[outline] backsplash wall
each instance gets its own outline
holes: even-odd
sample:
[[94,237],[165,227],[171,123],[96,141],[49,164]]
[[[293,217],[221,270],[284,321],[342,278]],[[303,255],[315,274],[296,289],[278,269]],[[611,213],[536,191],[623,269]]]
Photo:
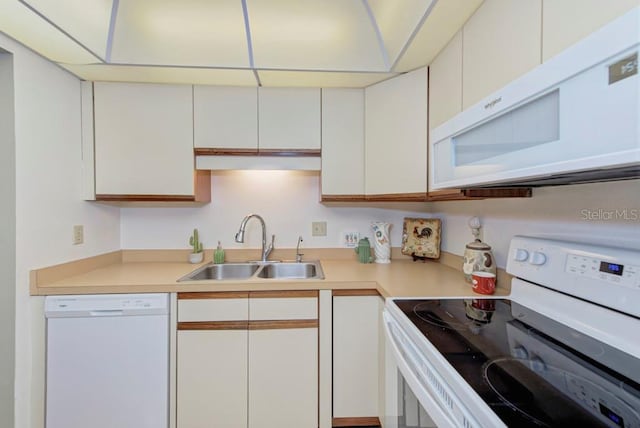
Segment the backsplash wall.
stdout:
[[[244,244],[234,243],[234,237],[244,216],[255,212],[264,218],[267,226],[267,240],[271,239],[272,234],[276,235],[275,248],[295,248],[299,234],[303,237],[302,248],[334,248],[340,246],[340,236],[343,231],[358,231],[361,237],[372,236],[370,225],[373,220],[391,222],[391,245],[398,248],[401,244],[403,217],[423,217],[429,215],[424,212],[379,208],[326,206],[320,203],[320,177],[316,174],[288,171],[235,171],[214,174],[212,178],[212,202],[203,207],[149,208],[122,208],[121,213],[121,243],[123,249],[180,248],[189,248],[188,240],[193,228],[197,227],[205,248],[214,248],[219,240],[224,248],[261,248],[261,229],[258,221],[254,219],[247,224]],[[327,237],[311,237],[311,223],[315,221],[327,221]],[[426,204],[421,204],[416,208],[426,210]]]

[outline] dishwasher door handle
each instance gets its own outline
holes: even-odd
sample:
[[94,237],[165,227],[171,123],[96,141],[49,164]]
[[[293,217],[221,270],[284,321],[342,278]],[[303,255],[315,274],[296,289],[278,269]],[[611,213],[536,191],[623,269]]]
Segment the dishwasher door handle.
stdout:
[[124,312],[123,310],[93,310],[89,312],[89,315],[93,317],[110,316],[121,316],[125,313]]

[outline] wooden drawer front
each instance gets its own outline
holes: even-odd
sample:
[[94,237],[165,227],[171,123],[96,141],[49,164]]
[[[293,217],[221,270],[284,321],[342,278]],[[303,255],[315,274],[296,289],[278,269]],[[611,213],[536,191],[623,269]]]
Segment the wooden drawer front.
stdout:
[[318,319],[318,304],[317,297],[309,297],[279,298],[275,297],[255,298],[251,297],[249,300],[249,320],[282,320],[293,319],[297,320],[310,319]]
[[178,322],[209,321],[239,321],[248,319],[248,298],[225,298],[223,299],[182,299],[178,300]]

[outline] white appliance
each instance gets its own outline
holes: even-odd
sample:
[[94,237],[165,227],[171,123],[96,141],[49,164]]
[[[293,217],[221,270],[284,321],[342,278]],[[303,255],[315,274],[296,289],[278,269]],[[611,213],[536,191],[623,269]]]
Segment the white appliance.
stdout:
[[489,427],[553,427],[557,426],[640,427],[640,294],[640,251],[527,237],[513,237],[509,251],[507,271],[514,276],[511,297],[504,299],[470,294],[468,298],[443,298],[387,299],[384,312],[387,353],[385,428],[450,427],[478,428]]
[[638,55],[640,39],[640,6],[627,13],[433,130],[430,135],[430,189],[524,185],[531,186],[636,178],[640,177],[640,86],[638,74]]
[[50,296],[45,299],[45,315],[47,319],[46,393],[46,428],[157,428],[168,427],[169,373],[169,303],[167,294],[116,294],[108,295]]

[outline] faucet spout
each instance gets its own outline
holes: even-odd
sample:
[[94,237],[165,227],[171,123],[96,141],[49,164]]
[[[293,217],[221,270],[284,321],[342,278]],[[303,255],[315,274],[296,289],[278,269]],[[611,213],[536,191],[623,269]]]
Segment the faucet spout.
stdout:
[[273,249],[275,236],[273,234],[271,244],[267,247],[266,238],[266,225],[264,219],[260,215],[256,214],[248,214],[242,221],[240,225],[239,231],[235,234],[235,241],[239,243],[244,243],[244,236],[246,225],[251,218],[257,218],[260,222],[262,230],[262,261],[266,262],[268,256]]

